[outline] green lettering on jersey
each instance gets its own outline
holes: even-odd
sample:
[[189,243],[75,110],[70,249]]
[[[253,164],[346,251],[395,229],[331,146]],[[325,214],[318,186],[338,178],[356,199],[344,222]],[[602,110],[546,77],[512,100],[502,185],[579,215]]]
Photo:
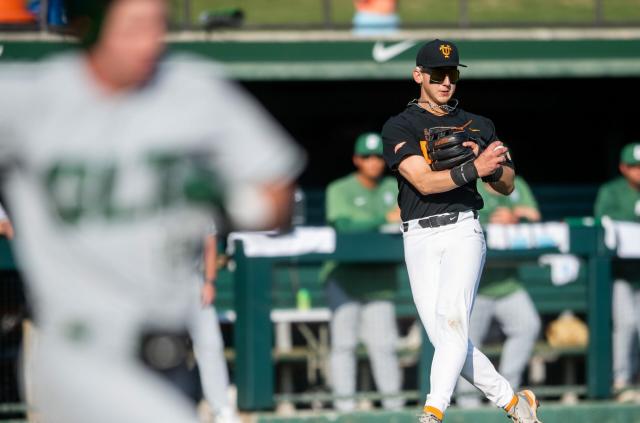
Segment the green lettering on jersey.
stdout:
[[158,207],[167,207],[178,202],[184,202],[218,206],[222,205],[223,195],[219,178],[216,174],[206,153],[177,154],[164,152],[149,154],[147,161],[154,169],[157,174],[163,189],[158,191],[157,203]]
[[222,203],[222,192],[219,181],[206,155],[201,155],[178,153],[156,153],[150,155],[136,164],[127,166],[111,162],[84,161],[69,159],[63,159],[52,165],[44,176],[45,186],[54,212],[66,223],[74,224],[82,220],[95,219],[110,220],[129,220],[143,218],[178,205],[193,204],[210,207],[219,207]]

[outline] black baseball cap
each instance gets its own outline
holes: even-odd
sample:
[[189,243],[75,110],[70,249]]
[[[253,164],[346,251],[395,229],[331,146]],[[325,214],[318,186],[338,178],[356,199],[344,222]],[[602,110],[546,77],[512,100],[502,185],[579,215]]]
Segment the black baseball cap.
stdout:
[[451,67],[456,67],[458,66],[467,67],[459,62],[459,55],[457,46],[450,41],[435,39],[423,45],[418,52],[416,59],[416,65],[426,68]]

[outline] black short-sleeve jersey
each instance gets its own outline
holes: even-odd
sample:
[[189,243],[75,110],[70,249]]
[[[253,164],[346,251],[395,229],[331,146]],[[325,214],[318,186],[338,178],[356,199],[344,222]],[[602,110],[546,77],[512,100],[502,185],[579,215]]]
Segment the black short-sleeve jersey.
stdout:
[[467,129],[473,132],[488,144],[498,139],[496,135],[493,123],[487,118],[467,112],[458,108],[445,116],[436,116],[414,103],[410,103],[403,112],[390,118],[385,124],[382,131],[384,150],[384,157],[387,164],[396,175],[399,189],[398,202],[401,209],[401,218],[405,221],[443,213],[470,210],[480,210],[483,206],[482,197],[478,194],[475,181],[446,192],[427,195],[423,195],[404,178],[398,171],[398,167],[401,161],[407,157],[413,155],[424,156],[421,147],[421,141],[425,142],[425,130],[438,126],[462,126],[468,123]]

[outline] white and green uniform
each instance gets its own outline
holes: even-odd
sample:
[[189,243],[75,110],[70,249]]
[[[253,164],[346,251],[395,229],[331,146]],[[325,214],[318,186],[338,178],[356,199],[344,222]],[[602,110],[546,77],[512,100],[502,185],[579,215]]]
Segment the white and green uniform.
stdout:
[[[614,387],[623,388],[630,384],[632,380],[634,343],[639,339],[640,333],[640,270],[636,261],[624,260],[615,260],[613,264],[613,274],[614,278],[613,289],[613,359]],[[640,191],[636,189],[623,177],[619,177],[606,183],[599,189],[594,209],[594,215],[599,218],[608,217],[614,220],[640,223]]]
[[228,399],[229,377],[224,351],[224,345],[216,310],[214,304],[203,306],[200,301],[204,282],[205,270],[205,244],[209,237],[216,237],[217,233],[215,224],[211,224],[203,231],[204,235],[193,247],[195,259],[194,273],[192,277],[191,287],[193,298],[193,306],[190,311],[187,325],[187,329],[193,345],[193,351],[197,361],[203,396],[212,410],[214,415],[220,416],[224,423],[239,422],[239,418],[236,414],[234,405],[230,404]]
[[[192,246],[217,209],[211,206],[221,189],[229,195],[230,214],[256,186],[295,177],[304,163],[300,153],[277,126],[237,88],[220,78],[203,64],[179,60],[161,63],[152,81],[135,90],[109,96],[95,83],[82,56],[68,55],[37,64],[0,67],[0,158],[7,174],[2,183],[16,226],[18,256],[29,287],[42,336],[35,372],[38,407],[48,421],[101,423],[154,421],[195,422],[184,402],[147,372],[137,360],[139,335],[146,328],[172,329],[184,326],[192,301]],[[241,221],[260,220],[266,211],[245,203]]]
[[[331,340],[331,357],[330,364],[334,394],[338,396],[351,396],[355,394],[357,361],[356,350],[360,334],[367,348],[377,388],[381,393],[392,396],[401,391],[402,379],[396,351],[398,335],[393,298],[397,283],[396,268],[388,264],[339,264],[331,261],[325,265],[323,275],[326,279],[327,300],[332,311],[330,326]],[[367,188],[357,179],[357,174],[353,173],[331,183],[327,189],[326,211],[327,221],[339,232],[376,232],[387,222],[386,215],[396,207],[397,189],[396,181],[390,177],[384,177],[374,188]],[[356,406],[354,399],[342,399],[335,402],[336,409],[344,412],[353,411]],[[382,400],[384,409],[396,409],[403,407],[404,401],[398,398],[387,398]]]

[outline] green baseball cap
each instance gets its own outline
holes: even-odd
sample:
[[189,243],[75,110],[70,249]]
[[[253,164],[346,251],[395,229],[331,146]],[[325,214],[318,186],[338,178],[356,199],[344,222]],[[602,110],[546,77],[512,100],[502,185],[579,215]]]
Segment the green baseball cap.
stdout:
[[622,150],[620,156],[620,162],[629,165],[636,165],[640,164],[640,142],[633,142],[626,145]]
[[354,154],[362,156],[365,155],[383,155],[383,147],[381,135],[377,133],[370,132],[361,134],[356,140],[354,148]]

